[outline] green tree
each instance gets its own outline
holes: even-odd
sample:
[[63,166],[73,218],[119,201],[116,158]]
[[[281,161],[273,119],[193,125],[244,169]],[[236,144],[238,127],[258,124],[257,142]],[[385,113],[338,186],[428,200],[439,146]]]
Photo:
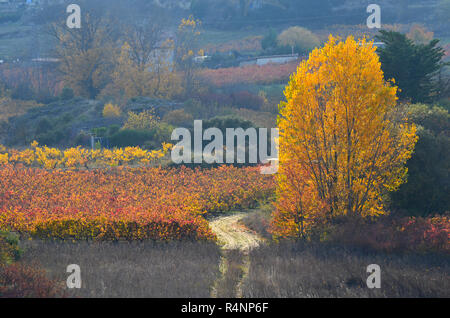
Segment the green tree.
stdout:
[[164,22],[157,16],[141,21],[137,21],[131,24],[123,26],[123,37],[124,42],[115,63],[115,69],[112,74],[113,80],[113,94],[118,100],[123,93],[129,98],[140,96],[145,96],[157,98],[171,98],[175,95],[179,94],[181,88],[179,76],[173,70],[173,63],[171,60],[171,54],[173,50],[173,42],[165,39],[164,32]]
[[418,132],[419,138],[414,154],[408,162],[408,183],[402,185],[399,190],[391,195],[393,207],[397,210],[409,215],[424,216],[450,211],[450,180],[449,176],[450,168],[450,115],[447,110],[436,106],[433,107],[423,104],[410,105],[408,110],[409,118],[419,126]]
[[277,47],[277,34],[275,30],[274,29],[270,29],[269,33],[264,36],[261,43],[263,50],[265,50]]
[[64,87],[61,92],[60,97],[60,99],[64,101],[66,100],[70,100],[74,98],[74,94],[73,90],[69,87]]
[[376,40],[385,43],[384,47],[379,49],[379,54],[386,80],[394,79],[400,90],[399,95],[400,99],[407,100],[414,102],[426,102],[438,97],[439,85],[437,81],[436,76],[445,65],[442,60],[445,54],[443,49],[438,46],[439,40],[435,39],[426,44],[416,44],[405,35],[398,32],[381,30]]

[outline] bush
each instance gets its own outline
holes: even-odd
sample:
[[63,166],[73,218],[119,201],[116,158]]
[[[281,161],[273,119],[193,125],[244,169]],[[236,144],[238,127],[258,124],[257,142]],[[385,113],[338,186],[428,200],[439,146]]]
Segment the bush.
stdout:
[[269,33],[265,36],[264,37],[261,43],[263,51],[264,50],[275,48],[277,45],[277,34],[275,30],[273,29],[271,29]]
[[43,104],[48,104],[53,102],[57,100],[57,98],[47,89],[42,89],[35,92],[33,99],[37,101],[36,102]]
[[424,104],[414,104],[408,107],[408,114],[411,120],[415,123],[436,134],[443,132],[449,133],[450,129],[450,115],[447,109],[437,106],[431,106]]
[[74,98],[74,91],[72,89],[68,87],[64,87],[60,95],[60,99],[63,101],[65,101],[70,100]]
[[105,105],[103,111],[103,116],[107,118],[117,118],[121,116],[121,111],[120,107],[117,106],[110,103],[109,103]]
[[159,122],[155,128],[155,133],[153,139],[154,142],[156,143],[153,148],[155,148],[160,147],[163,142],[170,142],[171,140],[171,135],[175,127],[163,122],[160,123]]
[[260,210],[250,212],[242,219],[242,223],[248,228],[253,231],[254,231],[262,237],[268,239],[272,239],[272,235],[270,233],[270,227],[271,215],[273,207],[272,205],[265,205],[260,208]]
[[445,109],[438,107],[431,107],[421,104],[416,105],[411,105],[408,111],[410,119],[421,127],[418,131],[419,139],[416,145],[414,154],[407,164],[408,168],[408,182],[402,185],[398,191],[391,194],[392,206],[397,212],[405,215],[420,216],[426,216],[436,214],[441,214],[450,210],[450,197],[448,194],[450,191],[449,170],[450,146],[450,116]]
[[61,128],[56,128],[48,131],[44,133],[37,135],[36,136],[35,140],[39,142],[40,144],[50,146],[57,145],[62,143],[68,139],[70,135],[70,131],[69,128],[65,127],[59,127]]
[[180,110],[175,110],[168,113],[163,117],[163,121],[171,125],[178,126],[178,127],[183,126],[187,126],[189,127],[193,125],[193,121],[194,119],[192,115],[185,112],[184,109],[178,109]]
[[144,130],[150,130],[155,128],[159,120],[155,113],[153,109],[151,109],[139,113],[129,112],[127,122],[124,124],[123,129]]
[[31,109],[43,106],[33,101],[14,100],[10,98],[4,97],[6,98],[0,98],[0,120],[6,120],[12,117],[18,116],[22,115]]
[[450,220],[449,216],[423,217],[397,218],[385,217],[374,222],[366,221],[359,219],[343,219],[343,222],[335,222],[329,229],[325,237],[327,241],[353,246],[388,252],[394,252],[417,251],[430,252],[432,251],[450,253],[450,247],[449,235],[450,229]]
[[140,146],[144,145],[147,142],[152,140],[155,134],[155,131],[140,130],[128,129],[122,129],[110,137],[110,142],[111,146],[116,147]]
[[90,134],[86,133],[87,132],[82,131],[75,137],[74,142],[74,146],[79,146],[84,147],[86,148],[91,147],[91,138]]
[[20,83],[12,90],[11,94],[11,98],[21,100],[33,100],[34,96],[34,92],[31,86],[27,83]]
[[[99,137],[105,138],[109,142],[107,146],[122,148],[139,146],[148,149],[153,149],[160,148],[162,143],[171,141],[171,135],[174,129],[174,127],[165,122],[158,122],[155,120],[152,122],[142,121],[141,115],[132,113],[137,118],[137,122],[134,118],[126,123],[122,128],[118,125],[114,125],[92,129],[92,133]],[[81,135],[79,141],[81,144],[85,144],[84,138]],[[129,128],[131,127],[144,127],[142,128]]]
[[105,137],[107,138],[119,132],[121,127],[118,125],[110,125],[112,126],[105,127],[101,127],[92,129],[92,133],[99,137]]
[[13,233],[2,231],[0,231],[0,265],[9,264],[13,263],[13,262],[18,260],[22,253],[21,249],[19,247],[19,236]]
[[439,106],[444,109],[448,111],[450,111],[450,97],[446,97],[448,98],[442,98],[438,103]]
[[38,123],[36,129],[36,134],[42,134],[46,133],[52,129],[54,127],[52,122],[46,117],[43,117]]
[[242,92],[232,93],[231,97],[233,101],[233,106],[235,106],[239,108],[246,108],[254,110],[259,110],[264,104],[264,100],[261,96],[255,95],[247,91],[240,91]]
[[11,265],[0,267],[0,297],[5,298],[45,298],[64,297],[65,293],[62,286],[58,286],[57,282],[48,279],[44,271],[31,267],[20,264]]

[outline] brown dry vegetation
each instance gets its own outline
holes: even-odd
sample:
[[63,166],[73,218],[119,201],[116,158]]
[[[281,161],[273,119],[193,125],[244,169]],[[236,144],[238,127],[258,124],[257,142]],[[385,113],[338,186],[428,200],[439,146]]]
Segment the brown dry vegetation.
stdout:
[[[244,214],[237,214],[213,221],[213,227],[222,243],[222,252],[218,245],[195,242],[157,243],[148,242],[138,243],[92,243],[82,242],[70,243],[43,241],[31,241],[23,243],[26,251],[20,263],[45,270],[48,277],[63,286],[67,278],[66,267],[70,264],[77,264],[81,266],[82,290],[68,290],[67,296],[72,297],[260,297],[288,298],[319,297],[450,297],[450,255],[423,253],[383,253],[360,248],[351,248],[340,245],[308,242],[286,242],[265,244],[256,233],[245,228],[243,224],[256,217],[267,220],[261,212],[250,212],[243,222]],[[368,264],[378,264],[381,268],[381,289],[369,289],[366,285]],[[259,244],[249,244],[250,235],[251,241]]]
[[[265,246],[251,252],[250,257],[251,262],[249,275],[242,288],[244,297],[273,297],[277,298],[306,297],[450,297],[450,256],[433,254],[384,254],[321,244],[284,243],[280,245]],[[369,289],[366,284],[367,276],[366,269],[369,264],[378,264],[381,268],[381,289]]]
[[82,288],[69,290],[68,296],[79,297],[128,297],[132,298],[151,297],[186,297],[190,298],[203,297],[209,297],[210,289],[219,273],[219,261],[220,255],[218,247],[214,244],[181,242],[168,244],[147,242],[143,243],[90,243],[82,242],[72,243],[33,241],[25,243],[26,252],[22,262],[33,266],[38,265],[47,272],[49,277],[64,283],[70,274],[66,273],[66,269],[69,264],[78,264],[81,269]]

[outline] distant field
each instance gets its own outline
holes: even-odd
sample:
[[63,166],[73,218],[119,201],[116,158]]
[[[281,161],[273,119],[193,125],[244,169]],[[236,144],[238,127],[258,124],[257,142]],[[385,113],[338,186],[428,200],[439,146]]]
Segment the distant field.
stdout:
[[13,23],[0,24],[0,59],[9,60],[20,58],[20,59],[41,56],[46,56],[50,50],[51,46],[48,37],[36,26],[30,26],[24,25],[20,22]]
[[288,80],[291,74],[295,72],[298,66],[299,62],[294,62],[283,64],[268,64],[260,66],[258,65],[253,65],[242,67],[215,69],[205,69],[200,72],[199,75],[201,79],[218,87],[229,85],[244,84],[252,84],[256,83],[263,84],[284,83]]
[[219,30],[209,29],[205,27],[200,36],[199,41],[200,46],[210,45],[211,44],[215,44],[215,45],[233,41],[238,41],[248,37],[264,35],[269,29],[260,28],[254,29],[248,29],[232,31],[223,31]]
[[6,24],[0,24],[0,57],[5,60],[14,59],[24,54],[24,52],[30,51],[33,40],[32,31],[32,27],[24,26],[19,23],[8,23]]

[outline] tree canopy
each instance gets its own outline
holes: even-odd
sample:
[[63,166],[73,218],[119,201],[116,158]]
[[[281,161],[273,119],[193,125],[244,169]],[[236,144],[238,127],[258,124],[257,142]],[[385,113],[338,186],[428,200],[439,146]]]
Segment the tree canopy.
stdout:
[[442,59],[445,54],[443,49],[438,46],[439,40],[432,40],[427,44],[416,44],[404,34],[398,32],[381,30],[376,40],[382,42],[386,45],[379,49],[379,54],[386,80],[394,79],[400,89],[399,94],[400,99],[409,100],[413,102],[426,102],[434,99],[438,94],[438,86],[435,77],[439,71],[444,65]]
[[276,236],[302,236],[307,228],[342,215],[368,217],[386,213],[382,196],[389,191],[395,191],[405,180],[407,171],[405,164],[412,154],[417,138],[415,125],[406,122],[405,115],[397,105],[397,88],[384,80],[380,62],[373,43],[363,39],[356,42],[352,36],[341,42],[331,36],[324,48],[314,50],[307,61],[302,62],[285,90],[286,102],[280,104],[280,116],[278,122],[280,130],[279,150],[280,154],[280,167],[278,175],[278,201],[273,223]]

